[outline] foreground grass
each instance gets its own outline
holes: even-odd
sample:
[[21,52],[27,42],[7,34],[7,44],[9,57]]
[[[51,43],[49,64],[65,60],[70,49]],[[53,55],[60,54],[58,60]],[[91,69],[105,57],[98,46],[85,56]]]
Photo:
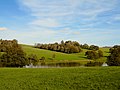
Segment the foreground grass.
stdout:
[[41,68],[35,69],[17,68],[0,68],[0,90],[120,90],[120,67],[90,67],[92,68],[84,67],[76,67],[74,68]]

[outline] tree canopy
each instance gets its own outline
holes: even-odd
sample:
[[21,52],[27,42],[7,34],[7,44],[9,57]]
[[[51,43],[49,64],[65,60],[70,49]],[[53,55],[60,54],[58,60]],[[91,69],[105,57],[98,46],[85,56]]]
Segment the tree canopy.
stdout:
[[18,43],[17,40],[13,39],[15,40],[1,40],[0,43],[0,51],[4,53],[0,56],[0,66],[5,67],[21,67],[27,64],[28,64],[28,59],[27,61],[26,55],[23,51],[21,47]]
[[108,56],[107,60],[107,64],[110,66],[120,66],[120,46],[116,45],[112,48],[110,48],[110,54],[111,52],[110,56]]
[[92,51],[88,51],[85,53],[85,57],[86,55],[88,59],[93,59],[93,60],[97,59],[101,57],[103,57],[103,52],[101,50],[97,50],[99,51],[97,52],[93,50]]
[[82,51],[79,43],[75,41],[68,41],[64,42],[63,39],[59,45],[59,43],[49,44],[39,44],[39,43],[35,45],[35,48],[37,48],[49,50],[60,52],[71,54],[69,53],[78,53]]

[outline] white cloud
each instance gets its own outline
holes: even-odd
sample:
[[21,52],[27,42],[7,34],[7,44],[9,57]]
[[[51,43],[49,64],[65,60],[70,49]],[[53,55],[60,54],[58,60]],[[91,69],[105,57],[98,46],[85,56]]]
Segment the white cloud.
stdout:
[[32,25],[34,25],[46,27],[55,27],[59,26],[58,22],[54,19],[48,18],[46,19],[37,19],[30,23]]
[[6,30],[8,29],[4,27],[0,27],[0,31],[5,30]]
[[22,1],[20,0],[25,7],[31,10],[32,14],[32,15],[39,16],[61,16],[74,14],[87,15],[96,15],[102,12],[107,11],[114,7],[116,3],[115,1],[117,0],[108,1],[110,0],[98,0],[100,1],[96,0],[51,0],[50,2],[45,0],[46,1],[42,0],[22,0]]
[[[39,40],[46,40],[47,42],[47,39],[52,40],[67,39],[71,38],[72,39],[73,37],[77,39],[77,38],[85,40],[86,39],[87,41],[88,37],[90,37],[89,41],[94,38],[98,37],[98,33],[96,34],[95,32],[99,31],[103,32],[104,31],[93,26],[101,24],[103,18],[97,18],[100,16],[104,13],[108,13],[106,12],[109,11],[113,10],[116,6],[117,0],[19,0],[21,5],[22,9],[27,9],[30,11],[30,15],[33,16],[33,20],[27,24],[31,25],[30,26],[30,31],[31,32],[27,32],[23,33],[18,37],[22,37],[22,35],[25,35],[26,38],[25,39],[29,38],[29,40],[33,38],[37,39],[40,38]],[[119,17],[116,17],[116,20],[119,20]],[[103,34],[107,34],[107,31],[103,33]],[[94,37],[92,36],[97,35]],[[23,38],[20,39],[24,39],[24,36]],[[95,21],[99,20],[98,21],[98,22]],[[93,31],[94,33],[94,34],[92,33]],[[53,26],[53,30],[52,28]],[[33,30],[35,31],[32,31]],[[86,34],[87,33],[89,34]]]
[[68,10],[70,7],[71,6],[66,5],[64,2],[64,0],[60,1],[51,0],[49,3],[49,1],[37,0],[24,0],[19,2],[23,2],[21,3],[27,8],[31,10],[32,14],[32,15],[37,16],[52,16],[56,15],[54,16],[60,15],[64,15],[68,13],[69,13]]
[[[24,7],[29,8],[27,9],[31,10],[31,15],[37,17],[37,19],[33,20],[32,23],[33,24],[39,25],[40,22],[41,26],[47,26],[45,27],[52,26],[50,27],[60,26],[57,24],[61,24],[63,25],[66,23],[60,23],[60,22],[65,20],[66,22],[67,20],[67,24],[68,24],[74,21],[75,21],[76,18],[79,17],[79,19],[83,20],[87,20],[91,21],[96,19],[96,16],[106,11],[108,11],[114,8],[116,4],[116,0],[111,0],[113,1],[107,0],[98,0],[100,1],[96,0],[49,0],[51,1],[43,0],[20,0],[20,1]],[[39,17],[39,21],[38,19]]]

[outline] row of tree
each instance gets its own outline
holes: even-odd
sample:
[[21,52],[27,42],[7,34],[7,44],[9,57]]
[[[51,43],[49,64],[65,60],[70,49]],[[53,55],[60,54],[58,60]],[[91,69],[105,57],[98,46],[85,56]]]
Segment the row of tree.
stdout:
[[39,44],[41,43],[35,44],[35,48],[37,48],[49,50],[60,52],[71,54],[69,53],[78,53],[82,51],[79,43],[75,41],[68,41],[64,42],[63,39],[59,45],[59,43],[49,44]]
[[35,44],[35,48],[37,48],[49,50],[60,52],[66,53],[70,54],[68,53],[78,53],[82,51],[82,49],[95,50],[99,50],[99,47],[94,45],[89,46],[88,44],[84,44],[84,45],[77,43],[79,42],[73,41],[65,41],[65,43],[62,39],[61,43],[57,43],[57,42],[53,44],[41,44],[39,43]]

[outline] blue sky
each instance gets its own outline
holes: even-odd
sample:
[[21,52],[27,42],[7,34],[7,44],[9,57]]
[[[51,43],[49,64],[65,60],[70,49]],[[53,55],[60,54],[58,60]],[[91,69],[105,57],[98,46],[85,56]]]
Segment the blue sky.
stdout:
[[120,0],[0,0],[0,38],[5,39],[16,39],[20,42],[18,43],[33,44],[38,42],[41,43],[48,43],[59,42],[62,40],[72,40],[80,42],[82,44],[86,43],[91,44],[93,44],[101,46],[109,46],[117,44],[120,44]]

